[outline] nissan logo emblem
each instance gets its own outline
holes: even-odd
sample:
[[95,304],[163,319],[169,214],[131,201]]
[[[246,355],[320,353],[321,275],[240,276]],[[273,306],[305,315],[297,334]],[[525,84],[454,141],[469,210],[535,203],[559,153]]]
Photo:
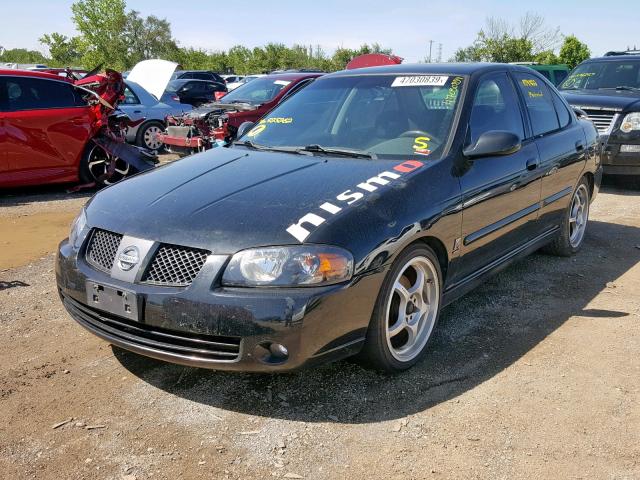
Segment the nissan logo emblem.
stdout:
[[139,252],[137,246],[130,246],[121,251],[118,257],[118,265],[120,269],[124,271],[128,271],[132,269],[139,261]]

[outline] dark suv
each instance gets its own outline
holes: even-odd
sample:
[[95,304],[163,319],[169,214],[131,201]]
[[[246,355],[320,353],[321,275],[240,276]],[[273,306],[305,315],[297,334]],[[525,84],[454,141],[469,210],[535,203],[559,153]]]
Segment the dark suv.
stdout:
[[640,175],[640,51],[627,51],[625,52],[608,52],[604,57],[590,59],[577,66],[559,87],[560,90],[571,105],[582,109],[595,124],[600,134],[603,147],[603,157],[604,173],[612,175]]
[[186,79],[207,80],[216,82],[224,84],[226,83],[222,77],[217,73],[211,71],[203,70],[176,70],[172,77],[172,80],[181,79]]

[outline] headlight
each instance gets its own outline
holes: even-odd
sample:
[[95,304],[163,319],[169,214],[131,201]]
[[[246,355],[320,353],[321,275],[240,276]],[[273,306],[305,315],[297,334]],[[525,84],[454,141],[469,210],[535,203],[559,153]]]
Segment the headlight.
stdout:
[[308,246],[268,247],[241,251],[233,256],[223,275],[222,283],[227,286],[313,286],[333,284],[349,280],[353,272],[353,257],[349,252],[337,247],[317,245]]
[[87,224],[86,214],[84,208],[83,208],[80,213],[72,223],[71,228],[69,235],[69,243],[76,249],[80,248],[80,246],[84,238],[85,233],[85,229]]
[[640,112],[634,112],[626,115],[621,125],[620,130],[625,133],[629,133],[634,130],[640,130]]

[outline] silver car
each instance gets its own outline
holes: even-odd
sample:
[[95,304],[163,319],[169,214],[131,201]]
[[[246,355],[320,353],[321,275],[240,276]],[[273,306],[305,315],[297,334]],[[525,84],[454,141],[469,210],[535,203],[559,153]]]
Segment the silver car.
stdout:
[[153,95],[137,83],[126,80],[125,99],[119,105],[119,109],[134,121],[145,117],[145,121],[135,127],[129,128],[126,135],[127,141],[136,145],[148,148],[152,150],[160,150],[163,144],[157,138],[157,134],[165,130],[165,116],[170,115],[177,115],[192,110],[191,105],[181,103],[175,100],[169,95],[163,95],[160,101]]

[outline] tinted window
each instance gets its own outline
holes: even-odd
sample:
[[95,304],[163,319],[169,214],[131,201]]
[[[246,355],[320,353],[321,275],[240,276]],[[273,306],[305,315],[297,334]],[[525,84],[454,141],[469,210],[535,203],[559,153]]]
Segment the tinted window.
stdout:
[[517,84],[524,97],[531,122],[534,136],[541,135],[559,128],[559,124],[550,91],[542,81],[532,75],[520,73],[516,73]]
[[560,128],[563,128],[569,124],[571,119],[570,113],[565,105],[559,97],[555,92],[551,91],[552,98],[558,117]]
[[493,130],[502,130],[516,133],[522,140],[524,136],[524,126],[517,96],[510,80],[505,73],[490,75],[480,82],[476,91],[469,124],[469,143],[473,145],[482,133]]
[[65,82],[25,77],[9,77],[6,82],[6,86],[8,109],[13,111],[24,110],[78,107],[82,106],[86,106],[86,102],[81,98],[79,91],[74,88]]
[[214,78],[212,74],[205,72],[195,72],[192,74],[192,78],[196,79],[207,80],[213,80]]
[[550,72],[546,70],[537,70],[538,72],[539,73],[549,80],[551,80]]

